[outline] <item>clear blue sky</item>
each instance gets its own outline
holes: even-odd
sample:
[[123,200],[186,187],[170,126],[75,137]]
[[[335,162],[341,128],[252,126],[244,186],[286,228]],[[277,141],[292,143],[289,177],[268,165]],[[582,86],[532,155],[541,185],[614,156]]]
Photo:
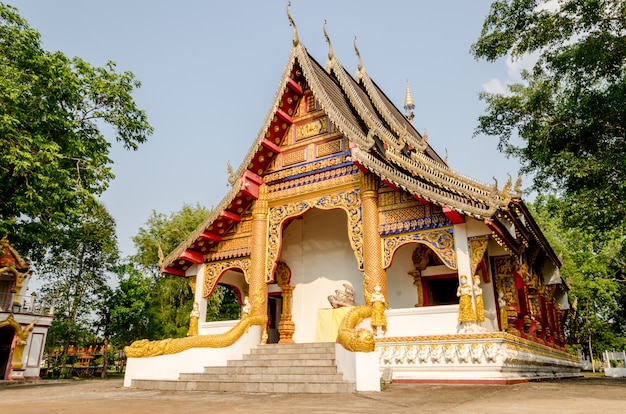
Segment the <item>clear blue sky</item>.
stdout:
[[[102,66],[109,60],[116,62],[119,70],[131,70],[143,84],[134,96],[139,106],[147,112],[156,133],[137,152],[129,152],[114,144],[112,154],[116,178],[102,197],[102,201],[116,220],[120,247],[126,256],[135,252],[131,239],[154,211],[167,214],[180,209],[185,203],[216,206],[227,192],[227,160],[237,169],[256,137],[270,107],[291,48],[293,31],[286,16],[284,0],[193,1],[129,0],[86,1],[82,0],[18,0],[6,2],[16,6],[32,27],[41,33],[45,48],[85,59],[94,65]],[[516,160],[506,158],[497,151],[497,139],[492,137],[472,137],[479,116],[485,109],[477,94],[486,89],[498,90],[516,78],[516,65],[504,60],[493,63],[474,60],[469,51],[471,44],[477,39],[491,2],[486,0],[407,1],[353,0],[293,0],[290,10],[298,28],[300,40],[321,64],[325,64],[328,48],[322,32],[325,18],[335,54],[352,74],[358,65],[352,43],[355,35],[364,66],[370,75],[398,107],[403,107],[405,88],[408,79],[416,105],[414,124],[421,132],[428,128],[430,145],[443,157],[448,150],[448,162],[453,169],[490,184],[496,176],[501,187],[510,172],[516,178],[520,166]]]

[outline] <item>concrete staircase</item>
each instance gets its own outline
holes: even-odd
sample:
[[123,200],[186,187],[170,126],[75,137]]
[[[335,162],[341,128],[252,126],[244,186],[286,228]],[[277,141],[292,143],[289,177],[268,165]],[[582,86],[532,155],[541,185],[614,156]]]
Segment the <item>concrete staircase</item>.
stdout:
[[147,380],[133,379],[131,386],[141,389],[193,391],[211,391],[265,393],[349,393],[355,391],[355,384],[343,380],[342,374],[338,372],[335,360],[335,343],[307,343],[305,344],[268,344],[259,346],[241,360],[229,360],[227,366],[215,367],[206,367],[202,373],[181,373],[178,379],[166,380]]

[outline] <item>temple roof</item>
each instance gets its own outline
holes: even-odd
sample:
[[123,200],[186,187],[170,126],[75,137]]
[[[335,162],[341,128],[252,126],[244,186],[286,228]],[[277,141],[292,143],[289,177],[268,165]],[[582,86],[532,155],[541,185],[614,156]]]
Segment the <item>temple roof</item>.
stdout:
[[250,208],[255,198],[253,188],[263,182],[262,176],[272,159],[280,150],[280,144],[285,134],[278,135],[279,126],[292,123],[291,115],[295,110],[297,102],[291,96],[303,96],[302,85],[308,85],[319,104],[339,131],[350,141],[351,160],[361,168],[377,175],[387,184],[407,192],[416,198],[441,206],[444,210],[483,220],[491,219],[498,210],[508,210],[511,201],[520,201],[521,192],[519,179],[513,190],[511,179],[501,188],[494,184],[486,184],[452,170],[427,142],[427,133],[420,134],[370,77],[360,61],[356,76],[351,76],[334,55],[329,40],[329,57],[325,68],[314,59],[298,39],[295,31],[293,46],[271,107],[254,143],[237,170],[230,175],[231,190],[213,211],[184,242],[159,263],[166,273],[182,275],[191,264],[203,262],[202,256],[207,244],[219,243],[223,234],[241,219],[241,214]]

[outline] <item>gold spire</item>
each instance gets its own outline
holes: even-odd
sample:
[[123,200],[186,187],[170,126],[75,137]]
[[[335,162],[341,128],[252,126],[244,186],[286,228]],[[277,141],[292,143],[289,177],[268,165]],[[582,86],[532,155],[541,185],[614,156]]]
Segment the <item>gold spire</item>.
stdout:
[[324,33],[325,38],[329,46],[328,53],[328,57],[325,70],[330,73],[331,67],[331,62],[334,57],[334,53],[333,51],[332,44],[326,30],[326,19],[324,19],[323,31]]
[[356,43],[356,35],[354,38],[354,47],[356,54],[358,58],[358,71],[361,71],[363,67],[361,57],[358,49]]
[[286,8],[287,15],[290,22],[290,25],[294,27],[294,32],[293,45],[296,46],[299,44],[299,40],[298,35],[297,28],[294,21],[291,16],[289,10],[290,5],[291,7],[291,2],[289,1]]
[[406,116],[409,121],[413,121],[414,115],[413,110],[415,109],[415,105],[411,94],[410,87],[407,80],[406,92],[405,97],[404,109],[408,112]]
[[325,38],[329,46],[328,55],[328,60],[331,60],[334,56],[332,45],[329,37],[326,30],[326,20],[325,18],[324,23],[323,30]]

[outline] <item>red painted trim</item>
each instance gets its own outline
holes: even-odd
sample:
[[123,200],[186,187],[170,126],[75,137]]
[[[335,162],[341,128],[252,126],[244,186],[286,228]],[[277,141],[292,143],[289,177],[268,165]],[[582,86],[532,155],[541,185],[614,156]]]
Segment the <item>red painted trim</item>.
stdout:
[[287,81],[287,86],[292,90],[298,94],[303,96],[304,92],[303,90],[297,82],[290,78]]
[[199,238],[205,241],[213,241],[220,242],[222,239],[222,237],[216,234],[206,231],[204,231],[200,236]]
[[225,210],[220,213],[220,217],[225,218],[223,219],[231,220],[236,222],[240,222],[241,220],[241,216],[231,212]]
[[[530,379],[481,379],[473,380],[469,379],[465,380],[461,379],[457,380],[453,379],[393,379],[393,383],[402,383],[409,384],[413,383],[430,384],[464,384],[487,385],[510,385],[528,382],[530,382]],[[537,379],[533,379],[532,382],[537,381]],[[545,378],[548,380],[552,378]]]
[[262,184],[263,182],[263,178],[260,176],[249,170],[246,170],[243,175],[244,178],[254,182],[257,184]]
[[276,115],[285,122],[291,124],[293,124],[293,118],[281,109],[279,107],[276,112]]
[[366,169],[359,161],[353,159],[352,162],[358,167],[360,171],[364,174],[368,173],[367,167]]
[[204,262],[204,259],[203,254],[192,250],[186,249],[179,257],[180,259],[184,259],[190,262],[195,264],[199,264]]
[[261,145],[267,149],[275,153],[280,153],[280,147],[267,139],[263,139],[261,142]]
[[444,206],[442,209],[442,211],[446,216],[452,223],[453,224],[462,224],[466,221],[464,221],[464,217],[460,215],[457,211],[453,210],[448,207]]
[[509,232],[501,228],[501,223],[497,220],[493,220],[485,219],[484,222],[492,231],[496,233],[509,248],[516,254],[520,254],[520,248],[519,243],[513,240]]
[[186,276],[186,272],[182,270],[170,267],[169,267],[162,269],[162,273],[165,273],[177,276],[181,276],[182,277]]
[[382,179],[383,184],[384,183],[391,188],[396,191],[400,190],[399,189],[395,184],[386,179]]
[[415,194],[411,194],[412,197],[418,201],[419,201],[424,204],[427,205],[429,204],[429,202],[423,198]]

